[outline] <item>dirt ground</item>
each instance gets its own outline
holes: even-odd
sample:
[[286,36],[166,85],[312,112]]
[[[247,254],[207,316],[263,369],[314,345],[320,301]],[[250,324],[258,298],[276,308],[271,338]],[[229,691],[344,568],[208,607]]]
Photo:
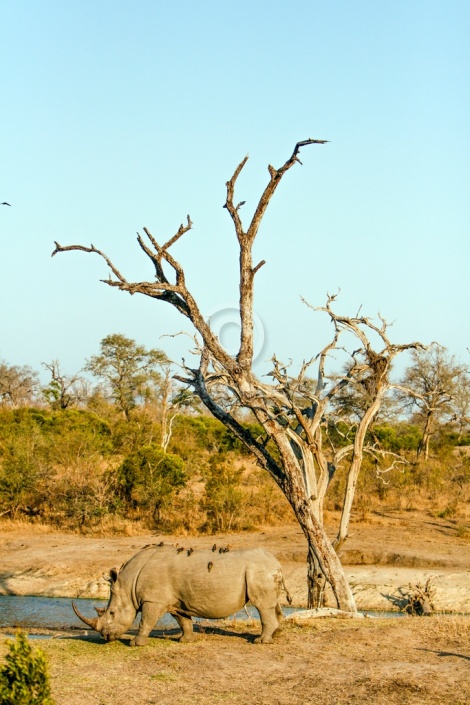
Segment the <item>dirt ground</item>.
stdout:
[[[108,597],[109,586],[102,576],[114,566],[118,567],[146,544],[163,541],[197,549],[216,545],[236,548],[263,546],[275,554],[282,564],[286,583],[296,606],[306,606],[306,541],[297,525],[265,528],[262,532],[193,537],[153,535],[105,538],[93,538],[55,532],[39,527],[34,529],[0,524],[0,594],[29,595],[43,595],[61,597]],[[408,585],[424,584],[430,576],[435,590],[435,607],[437,611],[470,613],[470,528],[445,519],[438,519],[419,512],[391,512],[370,514],[367,522],[352,523],[349,539],[340,555],[360,610],[398,610],[403,603],[403,597]],[[328,604],[335,606],[330,595]]]
[[[470,705],[470,616],[452,615],[382,619],[316,619],[303,623],[287,622],[273,645],[256,645],[252,642],[259,630],[259,623],[227,621],[200,625],[196,643],[178,644],[178,630],[154,631],[147,647],[129,648],[129,636],[108,645],[95,633],[55,634],[56,638],[32,642],[46,653],[50,669],[53,693],[57,705],[158,703],[162,705],[245,703],[256,705],[364,705]],[[296,526],[271,528],[259,533],[190,538],[151,536],[112,538],[85,538],[66,534],[0,529],[0,582],[2,594],[101,595],[106,588],[100,576],[103,571],[120,564],[147,543],[163,540],[194,548],[216,544],[237,547],[262,545],[276,554],[283,566],[286,582],[298,606],[305,598],[305,542]],[[377,604],[398,609],[401,589],[433,575],[436,586],[438,609],[450,602],[454,611],[470,613],[470,545],[467,532],[453,522],[415,513],[393,513],[371,516],[368,523],[355,523],[342,556],[360,608],[371,609]],[[6,636],[0,636],[0,656],[6,652]]]
[[[216,705],[227,703],[258,705],[441,705],[468,705],[470,701],[470,617],[435,616],[427,618],[367,619],[317,619],[304,626],[286,625],[272,645],[254,645],[253,639],[260,625],[229,622],[217,627],[201,627],[196,643],[178,644],[176,630],[152,633],[149,646],[131,648],[125,638],[107,645],[96,635],[67,636],[33,643],[45,652],[49,665],[53,695],[56,705],[122,705],[144,704],[175,705]],[[6,651],[5,638],[0,636],[0,655]]]

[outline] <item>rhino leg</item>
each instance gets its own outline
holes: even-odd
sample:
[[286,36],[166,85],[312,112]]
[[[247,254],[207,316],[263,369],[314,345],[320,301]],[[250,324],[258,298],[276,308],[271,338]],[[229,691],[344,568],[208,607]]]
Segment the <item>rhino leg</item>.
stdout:
[[277,572],[268,578],[263,577],[257,579],[255,574],[251,580],[248,574],[247,589],[249,599],[259,612],[262,629],[261,635],[255,639],[255,643],[260,643],[267,644],[272,643],[274,633],[279,629],[279,624],[283,617],[282,612],[278,604],[279,588],[279,581]]
[[165,607],[157,603],[145,602],[142,607],[139,628],[137,636],[129,642],[133,646],[145,646],[148,642],[148,635],[158,620],[165,612]]
[[261,635],[255,639],[255,643],[259,643],[268,644],[273,642],[273,636],[280,626],[276,614],[276,609],[272,607],[267,608],[253,603],[258,610],[262,627]]
[[274,636],[280,631],[282,627],[282,622],[285,620],[284,615],[280,606],[278,602],[275,608],[275,614],[278,622],[278,626],[273,633],[273,637]]
[[171,613],[178,623],[183,632],[179,640],[180,643],[192,642],[196,640],[193,630],[193,625],[191,617],[187,617],[179,613]]

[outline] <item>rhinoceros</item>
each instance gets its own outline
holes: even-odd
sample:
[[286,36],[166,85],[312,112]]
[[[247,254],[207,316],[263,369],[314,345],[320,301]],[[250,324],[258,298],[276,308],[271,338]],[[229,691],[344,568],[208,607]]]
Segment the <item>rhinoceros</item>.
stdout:
[[262,548],[229,551],[220,553],[213,550],[182,551],[170,545],[147,546],[130,559],[119,571],[112,569],[108,579],[111,584],[111,593],[107,608],[95,608],[99,616],[92,619],[82,616],[72,602],[73,610],[83,622],[101,634],[107,642],[115,640],[129,629],[140,610],[141,618],[137,636],[131,641],[132,645],[141,646],[146,644],[151,630],[163,613],[170,613],[176,620],[182,630],[181,643],[194,640],[192,616],[213,619],[225,618],[241,609],[250,601],[259,611],[262,630],[255,643],[270,643],[283,617],[279,602],[280,592],[285,591],[290,602],[283,578],[281,566],[274,556]]

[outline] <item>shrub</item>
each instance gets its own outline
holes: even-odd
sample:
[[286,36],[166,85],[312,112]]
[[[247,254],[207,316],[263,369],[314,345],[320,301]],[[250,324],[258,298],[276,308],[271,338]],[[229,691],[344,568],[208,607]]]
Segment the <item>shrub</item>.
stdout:
[[158,445],[148,445],[129,455],[117,470],[117,483],[122,499],[132,507],[150,511],[155,525],[160,526],[162,519],[162,512],[169,504],[174,496],[186,483],[186,474],[184,470],[184,463],[180,457],[164,452]]
[[207,514],[207,529],[211,532],[224,532],[238,529],[242,512],[244,496],[241,487],[242,469],[234,469],[228,462],[218,462],[213,459],[210,463],[205,489],[206,495],[204,504]]
[[0,669],[0,705],[54,705],[50,693],[49,678],[46,659],[41,649],[32,650],[26,635],[18,631],[15,641],[9,641],[9,651],[6,656],[6,665]]

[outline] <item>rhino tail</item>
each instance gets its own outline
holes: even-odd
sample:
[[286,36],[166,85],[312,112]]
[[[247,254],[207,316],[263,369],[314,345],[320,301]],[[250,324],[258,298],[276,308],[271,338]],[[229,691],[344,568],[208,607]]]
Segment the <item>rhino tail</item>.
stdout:
[[280,568],[274,576],[275,582],[276,582],[279,593],[283,591],[286,595],[286,598],[289,605],[293,604],[292,603],[292,598],[286,586],[281,568]]
[[281,586],[286,595],[286,599],[289,605],[292,605],[292,598],[286,586],[283,576],[281,572]]

